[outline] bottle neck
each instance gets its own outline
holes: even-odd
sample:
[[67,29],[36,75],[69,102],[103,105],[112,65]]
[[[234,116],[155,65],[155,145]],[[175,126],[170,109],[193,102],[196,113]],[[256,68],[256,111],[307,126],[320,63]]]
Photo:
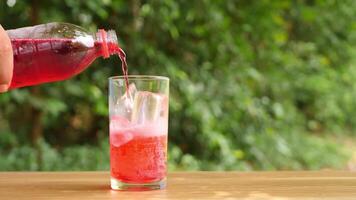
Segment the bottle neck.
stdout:
[[101,44],[101,52],[103,57],[106,58],[110,57],[110,55],[117,53],[119,48],[117,36],[115,31],[114,30],[110,30],[106,31],[103,29],[99,29],[97,33],[96,34],[96,39],[99,44]]

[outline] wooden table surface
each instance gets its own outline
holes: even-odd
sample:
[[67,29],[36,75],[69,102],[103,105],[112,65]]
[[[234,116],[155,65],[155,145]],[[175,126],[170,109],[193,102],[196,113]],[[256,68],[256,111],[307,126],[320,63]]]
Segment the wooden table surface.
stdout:
[[356,200],[356,172],[332,171],[322,171],[318,172],[177,172],[169,173],[168,180],[168,187],[164,190],[133,192],[114,191],[109,188],[109,172],[0,172],[0,200],[15,199],[59,199],[63,200],[74,199],[82,200],[127,199],[257,199],[274,199],[278,200],[287,199],[351,199]]

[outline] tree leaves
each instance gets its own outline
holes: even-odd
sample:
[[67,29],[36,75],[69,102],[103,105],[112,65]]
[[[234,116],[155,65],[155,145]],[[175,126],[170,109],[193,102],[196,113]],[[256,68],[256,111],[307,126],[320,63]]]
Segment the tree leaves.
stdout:
[[[99,28],[114,29],[118,33],[120,44],[128,55],[129,73],[167,76],[171,79],[169,140],[170,144],[170,169],[232,170],[237,169],[317,169],[327,167],[342,168],[348,154],[332,141],[315,136],[316,133],[354,131],[356,126],[354,111],[356,107],[356,99],[355,40],[356,1],[287,1],[283,0],[241,1],[230,0],[222,1],[199,0],[195,1],[177,1],[173,0],[159,1],[125,1],[121,0],[65,1],[51,0],[39,5],[39,22],[57,21],[61,20],[78,24],[94,32]],[[6,133],[0,147],[11,147],[9,151],[1,150],[4,163],[0,169],[40,169],[34,156],[36,152],[25,141],[21,147],[13,145],[20,144],[7,134],[13,134],[22,142],[33,125],[28,122],[19,120],[27,109],[34,107],[44,112],[42,123],[45,139],[41,144],[48,162],[42,169],[54,170],[75,169],[108,169],[107,134],[107,78],[121,73],[119,60],[113,57],[106,60],[100,59],[84,72],[71,80],[39,86],[40,94],[35,95],[29,87],[0,95],[0,133]],[[4,8],[0,15],[2,25],[8,29],[32,24],[29,11],[34,5],[27,1],[17,1],[13,7],[8,7],[2,0],[0,8]],[[31,153],[27,160],[15,162],[14,157],[23,158],[25,150]],[[83,146],[67,146],[74,143],[87,144]],[[53,158],[63,159],[64,163],[59,163]],[[107,155],[102,161],[101,155]],[[64,134],[58,133],[65,130]]]

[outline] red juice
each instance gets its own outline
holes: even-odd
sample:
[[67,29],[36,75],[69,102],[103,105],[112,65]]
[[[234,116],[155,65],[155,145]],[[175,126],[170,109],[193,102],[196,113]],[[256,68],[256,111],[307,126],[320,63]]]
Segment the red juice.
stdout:
[[121,181],[129,183],[141,183],[157,181],[162,180],[166,175],[166,160],[167,136],[164,135],[162,136],[136,138],[125,144],[121,146],[117,147],[112,144],[110,146],[111,168],[111,176]]
[[14,65],[13,78],[10,87],[10,89],[56,81],[61,81],[77,75],[85,69],[98,57],[106,55],[117,54],[122,61],[122,68],[124,76],[127,77],[127,68],[125,52],[115,43],[107,43],[106,48],[103,48],[103,42],[98,42],[96,41],[92,44],[87,44],[84,42],[73,39],[64,39],[56,38],[54,39],[11,39],[14,56]]
[[119,117],[112,117],[110,125],[110,152],[111,172],[111,176],[119,181],[129,183],[147,183],[155,181],[160,181],[166,177],[167,143],[167,129],[160,124],[140,125],[133,125],[126,121],[126,119]]

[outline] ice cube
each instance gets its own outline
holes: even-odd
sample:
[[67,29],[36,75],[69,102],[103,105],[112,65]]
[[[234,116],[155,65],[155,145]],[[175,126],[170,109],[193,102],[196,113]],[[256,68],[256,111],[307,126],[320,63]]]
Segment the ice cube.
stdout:
[[110,121],[110,143],[114,146],[118,147],[122,145],[127,143],[133,139],[133,134],[130,130],[130,123],[127,119],[123,117],[115,116],[116,117],[112,117]]
[[124,95],[117,99],[116,103],[113,106],[114,115],[117,115],[125,117],[127,119],[131,119],[131,117],[134,101],[135,96],[137,92],[137,91],[136,87],[134,83],[131,83],[128,88]]
[[119,147],[129,142],[133,139],[133,134],[129,132],[125,132],[127,133],[115,133],[110,135],[110,142],[113,146],[118,147]]
[[133,106],[131,118],[131,122],[136,124],[140,124],[151,123],[156,122],[159,118],[162,110],[162,106],[163,100],[162,95],[159,94],[146,91],[138,91],[135,96]]

